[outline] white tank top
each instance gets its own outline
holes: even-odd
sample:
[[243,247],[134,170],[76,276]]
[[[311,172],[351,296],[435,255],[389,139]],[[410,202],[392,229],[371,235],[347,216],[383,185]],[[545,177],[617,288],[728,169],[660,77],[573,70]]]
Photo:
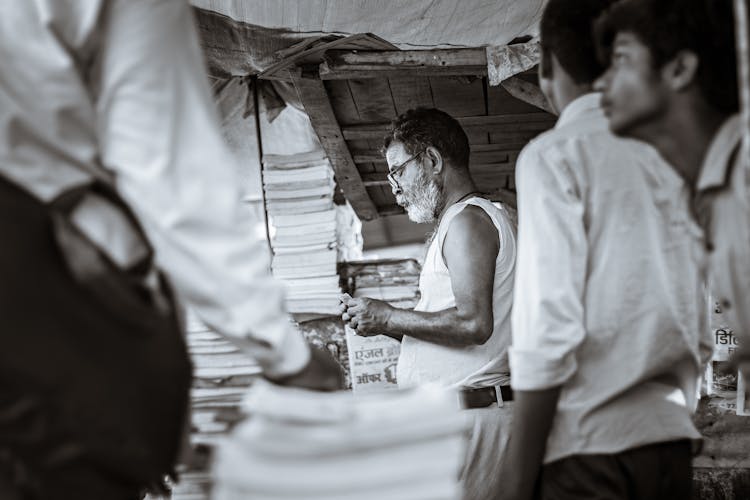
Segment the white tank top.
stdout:
[[500,246],[500,250],[496,259],[493,292],[493,306],[494,328],[491,336],[485,344],[465,347],[448,347],[424,341],[408,336],[403,337],[398,365],[397,379],[400,387],[407,387],[432,382],[451,387],[475,388],[509,384],[510,379],[507,352],[511,342],[510,320],[512,304],[516,250],[516,213],[503,206],[499,207],[487,200],[477,196],[450,206],[442,218],[427,252],[420,277],[419,288],[421,297],[414,311],[434,312],[455,307],[455,299],[451,285],[450,275],[442,254],[444,240],[453,218],[468,205],[480,207],[489,215],[497,230]]

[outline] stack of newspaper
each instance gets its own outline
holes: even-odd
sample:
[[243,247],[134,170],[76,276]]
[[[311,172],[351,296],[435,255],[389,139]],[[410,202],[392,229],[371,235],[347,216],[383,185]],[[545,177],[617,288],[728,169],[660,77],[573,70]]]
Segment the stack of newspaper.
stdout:
[[[385,301],[398,308],[414,308],[419,298],[418,288],[420,269],[418,263],[412,259],[407,260],[385,260],[354,262],[347,263],[342,269],[349,293],[354,297],[369,297]],[[358,394],[397,388],[396,368],[400,351],[400,343],[392,338],[382,335],[367,337],[358,336],[355,331],[346,327],[346,339],[349,358],[350,379],[353,391]]]
[[293,313],[314,313],[337,314],[340,290],[337,272],[337,212],[333,203],[335,184],[331,167],[323,150],[292,155],[265,155],[263,161],[263,181],[266,206],[272,228],[271,244],[273,252],[272,267],[273,275],[287,283],[287,309]]
[[458,474],[465,451],[464,435],[467,429],[465,415],[460,411],[456,394],[437,387],[428,386],[406,391],[399,391],[355,397],[349,392],[319,393],[275,386],[260,382],[252,388],[246,406],[251,418],[239,425],[233,435],[219,446],[213,472],[215,480],[213,498],[220,500],[236,500],[248,498],[259,500],[303,499],[310,500],[414,500],[418,499],[451,500],[459,498]]

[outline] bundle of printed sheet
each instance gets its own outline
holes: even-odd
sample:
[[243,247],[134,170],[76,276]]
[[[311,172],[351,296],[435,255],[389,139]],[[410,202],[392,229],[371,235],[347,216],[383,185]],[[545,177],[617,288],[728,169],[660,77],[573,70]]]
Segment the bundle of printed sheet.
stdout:
[[465,451],[467,420],[459,409],[457,393],[435,386],[426,386],[408,390],[356,396],[349,392],[323,393],[280,387],[260,380],[250,391],[245,406],[250,417],[219,445],[213,470],[214,482],[213,498],[217,500],[236,500],[250,498],[257,500],[303,499],[308,500],[453,500],[459,498],[458,476]]

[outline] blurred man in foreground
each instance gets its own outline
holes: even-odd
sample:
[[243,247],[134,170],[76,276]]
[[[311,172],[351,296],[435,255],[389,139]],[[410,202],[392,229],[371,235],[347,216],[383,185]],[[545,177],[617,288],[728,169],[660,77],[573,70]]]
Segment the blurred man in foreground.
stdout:
[[321,390],[339,387],[340,377],[333,361],[311,351],[283,312],[283,289],[268,276],[265,243],[252,239],[251,220],[243,210],[235,160],[223,142],[189,5],[183,0],[32,0],[4,3],[0,17],[0,51],[4,67],[0,79],[0,233],[4,238],[0,255],[0,315],[3,319],[0,381],[0,497],[6,499],[135,499],[144,488],[155,487],[175,463],[188,403],[190,369],[169,281],[206,324],[244,346],[261,364],[270,379]]
[[693,196],[693,213],[705,232],[705,244],[708,255],[710,288],[727,323],[739,337],[740,347],[735,359],[746,380],[750,380],[750,186],[750,152],[741,149],[742,126],[739,113],[737,58],[731,0],[710,1],[706,0],[634,1],[628,0],[616,4],[597,24],[603,53],[608,56],[609,69],[596,84],[603,93],[603,105],[613,132],[618,135],[637,138],[652,144],[691,188]]

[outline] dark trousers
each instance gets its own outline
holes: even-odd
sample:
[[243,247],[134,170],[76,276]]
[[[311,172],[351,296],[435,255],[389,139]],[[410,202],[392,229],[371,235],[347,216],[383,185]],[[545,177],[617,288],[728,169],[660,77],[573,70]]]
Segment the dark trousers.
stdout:
[[538,499],[545,500],[689,500],[691,496],[692,474],[692,452],[690,440],[681,440],[649,445],[614,454],[576,455],[547,464],[542,469],[538,484]]
[[[140,498],[141,485],[135,482],[133,471],[155,454],[149,445],[166,442],[171,449],[177,447],[175,428],[181,427],[189,382],[189,370],[186,354],[166,343],[148,343],[166,328],[175,328],[173,337],[182,341],[174,323],[155,315],[117,313],[103,303],[121,304],[120,297],[103,297],[81,286],[72,276],[55,241],[49,212],[38,200],[0,176],[0,498],[16,500],[38,499],[51,500],[128,500]],[[177,395],[174,386],[186,387]],[[162,352],[150,352],[163,347]]]

